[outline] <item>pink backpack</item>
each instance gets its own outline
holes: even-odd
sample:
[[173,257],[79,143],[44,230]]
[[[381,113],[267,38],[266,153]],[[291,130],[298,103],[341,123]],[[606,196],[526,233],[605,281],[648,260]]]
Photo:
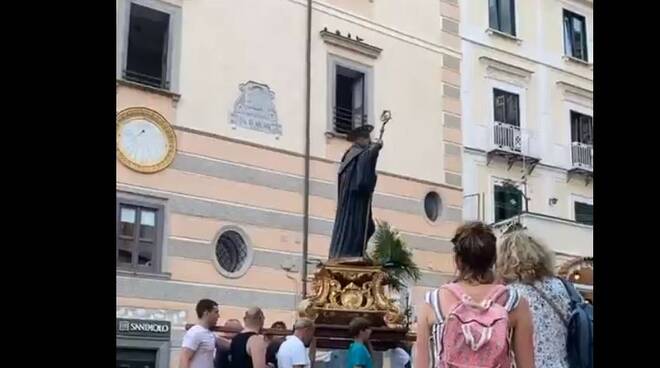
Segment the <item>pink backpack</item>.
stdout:
[[483,301],[479,303],[474,302],[457,283],[452,283],[441,287],[453,293],[459,301],[444,319],[440,311],[438,299],[439,294],[437,289],[427,295],[427,301],[431,302],[439,323],[439,328],[434,329],[435,344],[437,345],[435,353],[436,367],[451,368],[508,368],[512,366],[512,361],[510,349],[510,335],[508,314],[517,304],[517,293],[510,292],[505,304],[501,304],[497,302],[509,289],[500,285],[494,286]]

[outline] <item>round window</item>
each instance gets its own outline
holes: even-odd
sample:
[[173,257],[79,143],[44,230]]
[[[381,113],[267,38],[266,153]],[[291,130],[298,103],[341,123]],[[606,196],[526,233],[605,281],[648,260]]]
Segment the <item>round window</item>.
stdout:
[[441,208],[441,201],[440,197],[437,192],[431,191],[425,197],[424,202],[424,206],[426,217],[431,221],[435,222],[438,218],[440,214]]
[[215,249],[215,255],[219,271],[226,276],[231,277],[237,277],[244,273],[249,265],[250,252],[243,236],[238,231],[232,230],[229,230],[222,232],[217,241]]

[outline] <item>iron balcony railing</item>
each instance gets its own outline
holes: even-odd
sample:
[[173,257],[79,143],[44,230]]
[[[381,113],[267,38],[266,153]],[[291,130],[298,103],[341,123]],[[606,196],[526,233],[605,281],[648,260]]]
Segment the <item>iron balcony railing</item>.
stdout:
[[519,126],[498,122],[494,122],[494,136],[493,134],[494,141],[494,145],[499,148],[507,151],[516,152],[522,152],[522,139],[521,130]]
[[593,170],[593,146],[589,144],[586,144],[578,142],[572,142],[571,149],[572,164],[574,168],[580,168],[589,170]]
[[128,70],[124,70],[124,78],[127,80],[139,83],[157,88],[164,89],[169,89],[169,83],[161,77],[157,77],[150,75],[144,74],[126,69]]
[[354,111],[350,109],[339,107],[335,107],[333,111],[333,121],[335,132],[343,134],[348,134],[354,127],[358,127],[363,125],[367,123],[367,115],[359,112]]

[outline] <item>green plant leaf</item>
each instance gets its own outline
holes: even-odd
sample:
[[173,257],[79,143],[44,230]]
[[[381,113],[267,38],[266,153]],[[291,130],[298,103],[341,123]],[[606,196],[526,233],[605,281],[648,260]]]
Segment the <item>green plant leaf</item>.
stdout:
[[374,236],[373,247],[370,256],[374,263],[382,266],[389,277],[388,283],[392,289],[399,291],[406,288],[407,281],[419,281],[421,278],[421,273],[418,267],[413,260],[413,255],[411,250],[406,246],[405,242],[399,235],[398,231],[394,229],[385,221],[377,221],[377,228]]

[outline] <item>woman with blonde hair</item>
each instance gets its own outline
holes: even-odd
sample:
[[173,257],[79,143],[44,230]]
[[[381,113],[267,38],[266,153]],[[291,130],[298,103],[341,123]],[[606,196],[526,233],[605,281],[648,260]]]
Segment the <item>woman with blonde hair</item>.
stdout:
[[570,297],[563,283],[554,274],[554,256],[546,247],[531,237],[523,230],[515,230],[503,236],[500,240],[495,268],[498,278],[526,299],[531,307],[534,327],[535,367],[540,368],[569,368],[566,345],[568,331],[564,322],[569,317]]

